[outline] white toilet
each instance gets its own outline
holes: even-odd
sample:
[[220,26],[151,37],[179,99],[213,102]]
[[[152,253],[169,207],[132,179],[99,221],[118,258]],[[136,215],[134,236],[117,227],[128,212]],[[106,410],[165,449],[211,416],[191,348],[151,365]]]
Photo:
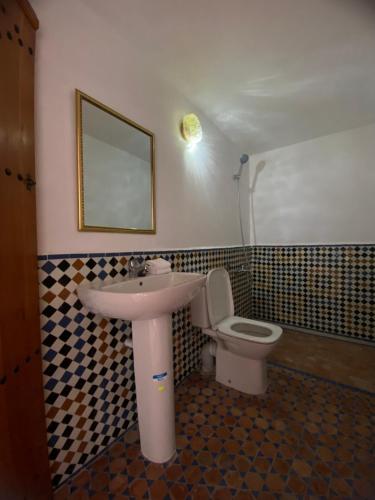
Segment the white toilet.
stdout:
[[192,302],[192,325],[202,328],[203,333],[207,334],[215,340],[216,344],[207,345],[202,349],[216,356],[216,381],[240,391],[249,394],[262,394],[267,390],[267,383],[266,357],[274,349],[282,334],[282,329],[276,325],[235,316],[231,285],[228,272],[223,268],[217,268],[210,271],[207,276],[206,284]]

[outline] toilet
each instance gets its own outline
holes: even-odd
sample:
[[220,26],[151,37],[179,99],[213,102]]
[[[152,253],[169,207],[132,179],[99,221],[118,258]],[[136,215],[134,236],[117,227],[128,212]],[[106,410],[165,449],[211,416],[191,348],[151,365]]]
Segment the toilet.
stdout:
[[215,341],[205,345],[202,354],[203,358],[211,355],[216,357],[216,381],[244,393],[256,395],[265,393],[267,388],[267,377],[266,358],[276,345],[282,334],[282,329],[278,326],[273,324],[235,316],[231,284],[228,272],[223,268],[215,268],[208,273],[205,286],[193,300],[191,304],[192,324],[200,328]]

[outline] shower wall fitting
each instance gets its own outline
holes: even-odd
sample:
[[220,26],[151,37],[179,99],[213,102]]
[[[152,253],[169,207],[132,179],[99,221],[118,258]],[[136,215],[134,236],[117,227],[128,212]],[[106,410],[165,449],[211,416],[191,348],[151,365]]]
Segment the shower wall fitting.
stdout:
[[[174,271],[205,272],[212,268],[223,266],[233,271],[250,262],[252,271],[251,290],[248,289],[248,273],[230,272],[237,315],[283,323],[331,334],[374,342],[375,338],[374,296],[375,276],[375,245],[347,245],[339,246],[247,247],[244,255],[243,247],[233,247],[159,252],[49,255],[39,257],[43,368],[49,451],[54,487],[59,485],[129,428],[137,420],[132,350],[125,346],[125,341],[131,334],[131,323],[101,317],[85,310],[75,294],[76,286],[83,282],[123,280],[128,272],[128,262],[132,256],[145,259],[159,256],[169,260]],[[207,339],[191,325],[189,308],[184,308],[173,314],[174,370],[175,382],[179,383],[199,365],[200,351]]]

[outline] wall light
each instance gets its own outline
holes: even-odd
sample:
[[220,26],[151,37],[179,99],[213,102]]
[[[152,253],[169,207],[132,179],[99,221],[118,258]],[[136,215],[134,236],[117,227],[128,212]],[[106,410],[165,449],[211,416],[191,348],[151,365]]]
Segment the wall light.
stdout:
[[184,116],[181,123],[181,133],[183,137],[190,145],[195,144],[201,141],[202,137],[202,128],[198,116],[193,113],[191,113]]

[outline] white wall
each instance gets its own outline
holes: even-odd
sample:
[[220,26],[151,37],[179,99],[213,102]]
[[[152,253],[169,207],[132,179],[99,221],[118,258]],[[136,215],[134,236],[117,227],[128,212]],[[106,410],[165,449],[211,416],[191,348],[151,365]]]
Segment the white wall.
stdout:
[[262,245],[312,244],[337,243],[375,243],[375,124],[368,126],[326,136],[253,156],[251,160],[251,176],[254,177],[257,164],[259,170],[253,195],[254,220],[251,227],[252,241]]
[[[32,4],[40,20],[40,29],[37,36],[36,85],[36,137],[38,244],[39,254],[55,253],[92,252],[232,245],[240,243],[235,190],[232,174],[237,169],[240,153],[227,138],[177,91],[149,74],[143,56],[132,43],[127,44],[112,31],[110,24],[106,24],[79,0],[33,0]],[[156,137],[156,201],[157,235],[144,235],[77,232],[77,203],[74,88],[79,89],[153,131]],[[194,151],[188,150],[179,133],[179,121],[184,114],[191,111],[199,113],[205,137]],[[248,185],[245,177],[242,182]],[[245,205],[244,212],[249,213]]]

